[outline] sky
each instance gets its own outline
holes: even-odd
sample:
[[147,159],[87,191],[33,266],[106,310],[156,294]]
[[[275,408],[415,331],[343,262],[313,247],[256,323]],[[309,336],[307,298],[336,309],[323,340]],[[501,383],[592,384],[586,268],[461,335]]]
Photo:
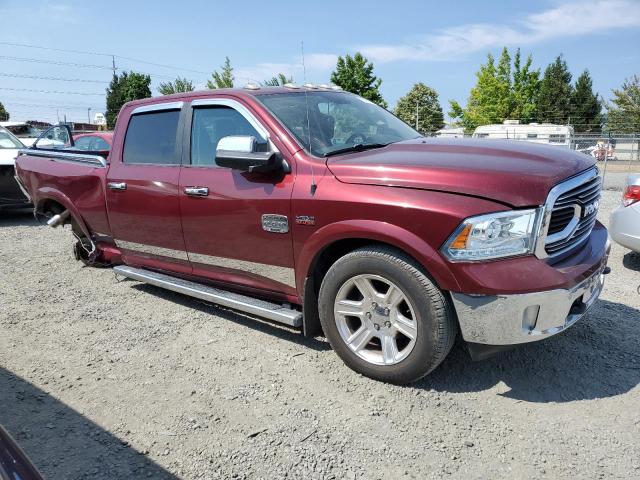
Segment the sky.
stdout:
[[475,73],[489,52],[498,56],[503,45],[532,55],[534,66],[542,69],[562,53],[575,79],[585,68],[591,72],[595,89],[605,100],[629,76],[640,73],[640,0],[620,0],[460,1],[452,2],[417,0],[386,2],[325,0],[321,2],[252,1],[150,1],[0,0],[0,100],[15,120],[82,121],[105,109],[104,92],[112,75],[112,55],[118,71],[133,70],[151,74],[153,96],[159,83],[180,76],[193,80],[197,88],[204,88],[208,77],[229,56],[234,67],[237,86],[269,78],[280,72],[293,76],[297,83],[304,83],[301,52],[303,44],[307,82],[327,83],[338,56],[360,51],[375,64],[375,72],[383,81],[381,90],[390,107],[418,81],[437,89],[445,114],[449,109],[449,100],[454,99],[464,104],[475,81]]

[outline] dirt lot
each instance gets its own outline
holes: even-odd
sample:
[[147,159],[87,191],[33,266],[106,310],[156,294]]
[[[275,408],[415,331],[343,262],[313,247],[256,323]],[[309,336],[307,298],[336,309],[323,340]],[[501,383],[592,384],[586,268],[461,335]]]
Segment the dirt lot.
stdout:
[[[304,340],[297,333],[184,297],[130,281],[116,282],[111,271],[85,268],[71,258],[70,232],[36,226],[28,214],[0,216],[0,419],[49,479],[216,478],[368,479],[425,478],[605,478],[640,477],[640,259],[614,244],[610,264],[613,270],[600,300],[584,320],[561,336],[474,364],[459,344],[437,372],[412,387],[390,386],[363,378],[344,367],[322,339]],[[600,214],[604,223],[619,201],[620,192],[605,191]]]

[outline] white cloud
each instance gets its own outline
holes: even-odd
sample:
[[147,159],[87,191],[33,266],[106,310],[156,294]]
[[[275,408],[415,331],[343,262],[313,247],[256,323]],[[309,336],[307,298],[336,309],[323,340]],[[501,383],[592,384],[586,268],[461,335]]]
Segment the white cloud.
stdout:
[[415,38],[402,44],[372,45],[364,45],[356,48],[366,56],[377,62],[387,62],[399,60],[446,60],[473,52],[508,45],[524,45],[562,37],[595,34],[608,30],[635,27],[640,27],[640,3],[636,0],[594,0],[562,4],[549,10],[525,16],[524,20],[507,24],[469,24],[446,28],[435,33]]
[[[236,68],[234,74],[238,83],[253,82],[260,82],[273,77],[280,73],[284,74],[288,77],[293,77],[297,83],[303,83],[304,72],[301,60],[297,62],[285,63],[262,63],[252,66]],[[337,55],[324,53],[313,53],[305,55],[305,65],[307,73],[307,80],[311,82],[325,83],[328,82],[328,72],[335,67],[337,59]]]

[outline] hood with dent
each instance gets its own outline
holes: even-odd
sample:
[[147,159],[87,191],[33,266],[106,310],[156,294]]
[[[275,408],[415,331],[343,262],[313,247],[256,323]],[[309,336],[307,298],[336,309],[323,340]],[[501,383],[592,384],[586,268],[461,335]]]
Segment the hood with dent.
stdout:
[[557,183],[594,165],[594,160],[588,156],[563,147],[541,145],[523,141],[442,139],[416,139],[389,145],[383,148],[348,154],[328,158],[327,166],[340,182],[350,183],[393,186],[451,192],[487,198],[516,207],[535,206],[544,203],[549,190]]

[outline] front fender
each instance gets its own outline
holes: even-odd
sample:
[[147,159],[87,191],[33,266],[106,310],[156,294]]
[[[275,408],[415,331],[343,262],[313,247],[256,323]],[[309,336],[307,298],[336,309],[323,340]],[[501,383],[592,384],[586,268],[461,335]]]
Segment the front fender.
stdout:
[[312,272],[318,258],[323,251],[338,241],[352,239],[363,239],[390,245],[401,250],[415,259],[433,278],[439,287],[445,290],[459,290],[459,286],[447,264],[438,253],[425,241],[413,233],[399,226],[380,221],[362,219],[341,221],[326,225],[317,230],[307,239],[299,253],[296,264],[296,280],[298,291],[304,291],[304,281]]

